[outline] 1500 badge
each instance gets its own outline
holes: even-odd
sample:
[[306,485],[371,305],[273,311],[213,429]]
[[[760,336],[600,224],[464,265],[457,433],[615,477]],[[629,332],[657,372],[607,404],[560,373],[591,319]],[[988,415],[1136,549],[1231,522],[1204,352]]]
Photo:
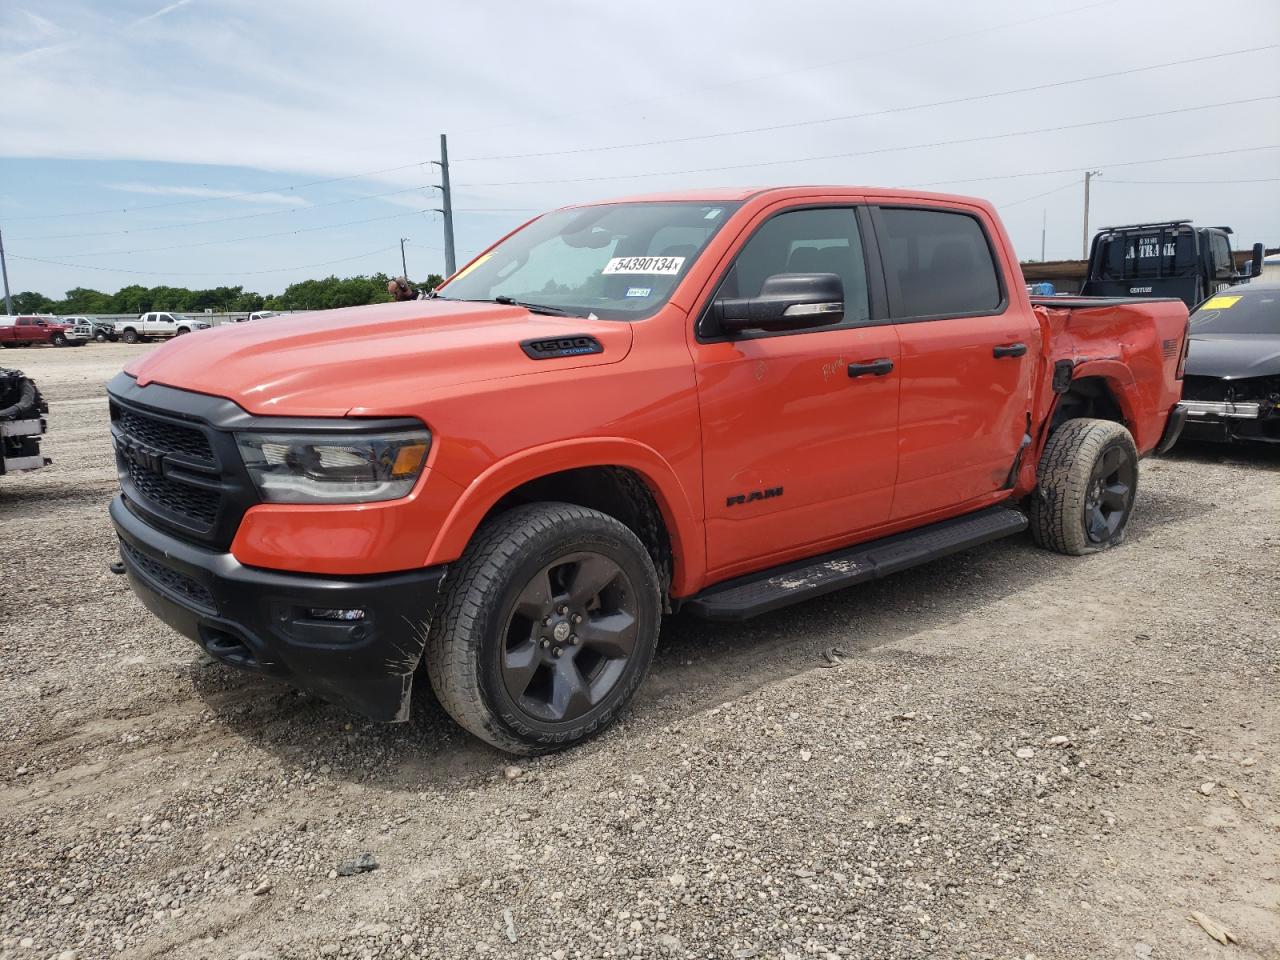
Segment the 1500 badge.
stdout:
[[761,489],[747,493],[729,496],[726,501],[726,506],[729,507],[783,496],[783,486]]

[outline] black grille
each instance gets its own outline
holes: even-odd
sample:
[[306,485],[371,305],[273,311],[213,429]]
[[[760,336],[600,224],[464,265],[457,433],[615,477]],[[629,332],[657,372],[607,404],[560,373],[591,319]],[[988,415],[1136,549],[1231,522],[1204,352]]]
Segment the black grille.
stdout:
[[127,466],[130,481],[139,494],[155,504],[207,527],[212,527],[216,518],[221,498],[217,492],[176,481],[155,473],[130,461]]
[[141,553],[122,540],[120,546],[122,556],[143,575],[157,586],[180,599],[184,599],[210,613],[217,613],[216,604],[210,591],[198,582]]
[[1257,377],[1232,380],[1214,377],[1189,375],[1184,378],[1183,400],[1220,402],[1264,402],[1269,400],[1274,404],[1280,401],[1280,377]]
[[198,429],[150,417],[122,407],[116,407],[116,422],[124,433],[146,445],[167,454],[174,454],[210,463],[214,463],[214,456],[206,435]]

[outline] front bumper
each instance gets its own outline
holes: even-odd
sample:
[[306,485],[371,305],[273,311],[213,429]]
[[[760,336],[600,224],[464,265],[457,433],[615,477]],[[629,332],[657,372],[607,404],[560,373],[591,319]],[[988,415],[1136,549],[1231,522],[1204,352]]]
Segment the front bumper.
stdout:
[[[333,577],[283,573],[242,566],[231,554],[192,544],[155,528],[133,513],[119,494],[110,504],[110,514],[120,540],[120,553],[133,590],[153,614],[203,648],[210,656],[236,667],[285,679],[297,686],[379,721],[407,720],[414,672],[422,656],[428,623],[445,576],[445,567],[365,577]],[[362,620],[323,619],[314,615],[317,610],[363,610]]]
[[1263,403],[1255,402],[1210,402],[1184,401],[1179,406],[1187,409],[1186,425],[1182,433],[1185,439],[1218,442],[1245,441],[1280,444],[1280,407],[1274,407],[1268,411]]

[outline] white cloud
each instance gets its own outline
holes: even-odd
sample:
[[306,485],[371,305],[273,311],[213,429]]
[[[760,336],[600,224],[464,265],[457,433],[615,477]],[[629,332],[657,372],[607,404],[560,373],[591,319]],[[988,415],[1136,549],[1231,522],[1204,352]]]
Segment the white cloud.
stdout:
[[192,0],[176,0],[176,2],[171,3],[149,14],[143,16],[133,21],[129,27],[136,27],[141,25],[161,18],[178,9],[186,6],[192,2]]
[[307,206],[308,202],[300,195],[275,192],[247,192],[203,187],[161,185],[141,183],[109,183],[103,185],[112,190],[130,193],[157,196],[184,197],[208,199],[236,199],[243,202],[289,206]]

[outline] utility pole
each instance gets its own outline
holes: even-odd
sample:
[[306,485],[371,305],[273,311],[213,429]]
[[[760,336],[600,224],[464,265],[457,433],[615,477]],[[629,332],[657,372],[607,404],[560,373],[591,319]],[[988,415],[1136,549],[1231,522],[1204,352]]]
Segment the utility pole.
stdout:
[[450,180],[447,152],[447,137],[443,132],[440,136],[440,152],[441,184],[443,207],[442,211],[444,224],[445,259],[446,277],[451,276],[456,270],[453,221]]
[[408,274],[405,253],[405,243],[411,238],[405,238],[401,237],[399,242],[402,256],[402,276],[408,280]]
[[4,295],[6,314],[11,315],[14,313],[10,294],[9,283],[7,272],[7,263],[5,259],[2,235],[0,233],[0,272],[3,276]]
[[1089,218],[1090,196],[1090,182],[1093,177],[1102,175],[1102,171],[1086,171],[1084,183],[1084,206],[1082,252],[1082,259],[1087,259],[1089,252]]
[[1046,237],[1047,219],[1047,208],[1042,210],[1042,223],[1041,254],[1040,261],[1045,262]]

